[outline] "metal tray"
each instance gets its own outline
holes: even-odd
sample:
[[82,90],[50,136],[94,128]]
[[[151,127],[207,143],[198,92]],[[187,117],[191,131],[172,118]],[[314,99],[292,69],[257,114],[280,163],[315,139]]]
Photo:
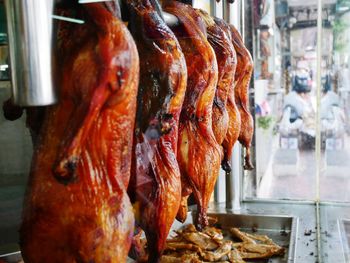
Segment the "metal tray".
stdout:
[[[296,236],[298,224],[298,219],[294,217],[282,216],[252,215],[234,214],[214,213],[210,213],[209,216],[218,218],[218,224],[220,224],[223,229],[227,229],[231,227],[237,227],[246,232],[250,233],[254,232],[258,234],[265,234],[274,240],[277,244],[286,248],[286,252],[284,257],[278,257],[260,261],[253,261],[256,263],[264,262],[275,263],[290,263],[295,262],[296,246]],[[20,252],[0,256],[0,260],[3,260],[7,263],[16,263],[21,260],[21,256]],[[175,230],[180,228],[187,224],[193,223],[195,214],[194,212],[190,212],[185,223],[183,224],[175,221],[171,229]],[[128,262],[133,262],[132,260],[128,259]]]
[[345,262],[349,262],[350,258],[350,220],[348,219],[341,219],[343,220],[339,220],[339,225],[341,237],[342,246]]
[[[267,235],[276,243],[286,249],[285,257],[277,257],[267,260],[253,261],[256,263],[264,262],[275,263],[290,263],[295,262],[297,236],[298,218],[285,216],[252,215],[217,213],[210,213],[209,217],[216,217],[222,229],[228,229],[232,227],[237,227],[244,232]],[[176,221],[171,228],[175,230],[180,228],[187,224],[193,223],[194,213],[189,213],[188,217],[184,224],[182,224]]]

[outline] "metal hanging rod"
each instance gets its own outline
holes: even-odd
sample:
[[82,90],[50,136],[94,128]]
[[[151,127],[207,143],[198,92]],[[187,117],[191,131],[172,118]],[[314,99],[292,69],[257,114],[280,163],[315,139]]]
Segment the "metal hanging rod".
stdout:
[[74,19],[76,18],[71,18],[63,16],[56,15],[52,15],[52,18],[58,20],[69,22],[80,24],[84,24],[85,22],[84,20]]

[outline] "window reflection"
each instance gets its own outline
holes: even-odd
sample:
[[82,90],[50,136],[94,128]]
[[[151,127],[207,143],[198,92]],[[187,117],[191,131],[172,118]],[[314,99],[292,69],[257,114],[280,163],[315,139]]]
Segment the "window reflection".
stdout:
[[349,175],[350,165],[350,146],[349,114],[350,74],[349,70],[350,38],[350,1],[336,1],[333,20],[330,26],[323,25],[323,34],[327,34],[328,30],[332,32],[333,38],[332,49],[330,53],[331,59],[327,60],[323,58],[322,71],[322,86],[321,113],[322,135],[323,141],[324,169],[321,170],[320,185],[320,194],[321,200],[346,202],[350,202],[350,194],[348,190],[350,186],[350,179]]
[[[322,57],[317,57],[317,1],[302,1],[298,0],[280,1],[260,1],[252,0],[254,23],[255,47],[254,51],[255,69],[254,83],[255,93],[256,137],[256,182],[257,198],[314,200],[316,196],[316,181],[317,166],[315,150],[317,119],[317,113],[320,113],[321,143],[321,163],[320,184],[321,200],[350,202],[350,195],[347,190],[350,186],[350,179],[348,173],[350,164],[349,133],[350,103],[349,99],[350,85],[349,57],[350,49],[350,1],[327,1],[323,6]],[[322,62],[321,87],[317,87],[317,60]],[[321,89],[321,99],[319,107],[317,105],[317,89]]]

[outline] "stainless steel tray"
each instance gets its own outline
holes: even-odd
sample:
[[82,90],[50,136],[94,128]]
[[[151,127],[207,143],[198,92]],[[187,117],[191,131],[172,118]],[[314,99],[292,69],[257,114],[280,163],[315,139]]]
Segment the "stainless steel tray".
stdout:
[[[298,225],[298,219],[294,217],[283,216],[253,215],[232,214],[216,213],[210,213],[209,216],[217,218],[220,225],[223,229],[227,229],[231,227],[237,227],[246,232],[250,233],[254,232],[258,234],[266,234],[278,244],[286,248],[286,252],[284,257],[278,257],[267,260],[259,261],[253,261],[256,263],[264,262],[275,263],[290,263],[295,262],[296,246],[296,236]],[[0,256],[0,259],[5,261],[7,263],[18,263],[21,259],[20,252]],[[187,224],[193,223],[194,216],[194,212],[190,212],[185,223],[183,224],[175,221],[172,227],[173,231],[180,228]],[[133,262],[132,260],[128,259],[128,262]]]
[[[290,263],[295,262],[296,248],[298,225],[298,218],[285,216],[252,215],[217,213],[210,213],[209,216],[218,218],[218,223],[222,229],[228,229],[232,227],[237,227],[242,230],[249,233],[262,234],[269,236],[274,242],[287,249],[284,257],[278,257],[260,261],[253,261],[256,263],[264,262],[275,263]],[[180,228],[189,223],[193,223],[194,213],[189,213],[186,222],[183,224],[176,222],[173,224],[172,229],[175,230]]]
[[341,237],[342,246],[345,262],[350,262],[350,220],[348,219],[341,219],[343,220],[339,220],[339,225]]

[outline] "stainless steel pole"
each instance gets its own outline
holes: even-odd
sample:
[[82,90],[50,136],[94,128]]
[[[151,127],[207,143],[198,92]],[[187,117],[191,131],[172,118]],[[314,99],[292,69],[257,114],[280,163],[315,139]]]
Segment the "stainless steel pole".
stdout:
[[13,99],[14,103],[21,106],[42,106],[52,104],[56,102],[56,96],[52,81],[51,49],[52,29],[52,18],[53,0],[5,0],[7,19],[11,66]]
[[316,148],[315,154],[316,156],[316,163],[317,167],[316,172],[316,201],[315,199],[316,207],[316,228],[317,244],[317,248],[318,262],[324,262],[321,252],[321,234],[320,201],[320,186],[321,164],[321,117],[320,113],[321,105],[321,98],[322,76],[322,68],[321,66],[323,57],[322,46],[322,31],[323,11],[322,0],[318,0],[317,5],[317,77],[316,84],[317,82],[316,98],[317,102],[316,103],[316,142],[315,140]]
[[217,15],[216,12],[216,2],[215,0],[211,0],[210,3],[210,12],[211,10],[210,14],[212,17],[213,15],[213,17]]
[[[220,175],[219,173],[217,180],[216,185],[215,183],[214,194],[214,201],[215,203],[219,203],[220,201],[219,190],[220,192]],[[216,1],[214,0],[210,0],[210,14],[212,17],[216,17],[217,15],[216,5]]]
[[[232,171],[230,172],[226,172],[225,175],[226,196],[226,209],[230,209],[229,210],[233,208],[234,190],[234,180]],[[223,0],[222,10],[223,12],[223,18],[226,22],[230,23],[230,5],[228,1],[227,0]],[[232,161],[231,163],[231,168],[232,166]],[[237,173],[236,176],[238,175]]]

